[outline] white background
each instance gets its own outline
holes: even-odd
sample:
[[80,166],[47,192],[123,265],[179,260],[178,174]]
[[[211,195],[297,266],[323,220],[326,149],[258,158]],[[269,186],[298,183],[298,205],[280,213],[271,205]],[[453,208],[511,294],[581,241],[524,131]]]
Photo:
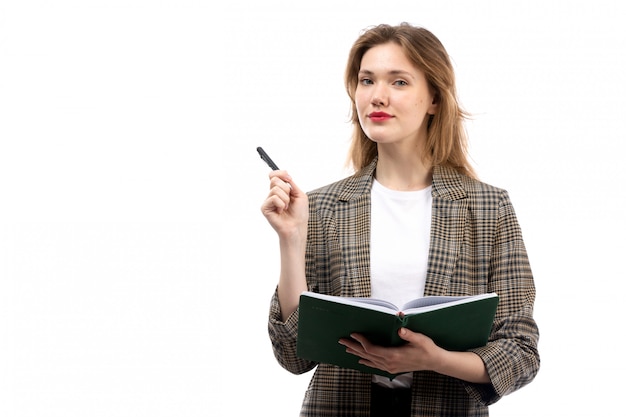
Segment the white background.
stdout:
[[408,22],[428,28],[441,39],[454,61],[461,102],[475,116],[468,126],[473,161],[482,180],[509,190],[521,224],[537,285],[536,317],[541,331],[542,369],[534,382],[491,407],[492,416],[612,416],[623,415],[623,340],[624,174],[623,160],[626,33],[618,1],[327,1],[302,3],[290,1],[209,2],[197,0],[85,0],[39,1],[0,1],[0,416],[144,416],[297,415],[309,375],[291,376],[274,361],[266,331],[267,310],[278,275],[277,240],[258,209],[267,191],[267,169],[254,150],[259,145],[307,191],[343,177],[349,138],[348,103],[342,80],[348,50],[362,29],[374,24]]

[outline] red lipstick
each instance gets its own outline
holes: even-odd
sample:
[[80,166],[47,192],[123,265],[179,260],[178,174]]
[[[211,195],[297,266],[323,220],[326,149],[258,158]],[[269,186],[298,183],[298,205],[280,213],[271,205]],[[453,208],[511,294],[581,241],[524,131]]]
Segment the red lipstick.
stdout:
[[373,112],[368,115],[368,117],[374,122],[383,122],[391,118],[392,118],[392,116],[384,112]]

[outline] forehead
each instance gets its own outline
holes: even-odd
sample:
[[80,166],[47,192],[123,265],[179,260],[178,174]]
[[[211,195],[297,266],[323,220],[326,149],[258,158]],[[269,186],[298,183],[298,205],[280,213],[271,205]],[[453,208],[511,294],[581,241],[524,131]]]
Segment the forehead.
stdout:
[[360,71],[377,72],[404,71],[411,72],[419,72],[419,70],[408,58],[405,52],[401,46],[395,43],[385,43],[373,47],[366,51],[361,60]]

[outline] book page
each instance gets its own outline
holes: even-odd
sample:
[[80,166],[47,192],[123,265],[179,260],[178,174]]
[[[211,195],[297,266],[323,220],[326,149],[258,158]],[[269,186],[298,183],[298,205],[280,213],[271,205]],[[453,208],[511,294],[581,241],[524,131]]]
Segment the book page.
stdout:
[[496,297],[496,293],[487,293],[485,294],[481,294],[474,296],[427,296],[410,301],[404,305],[402,310],[405,314],[430,311],[479,300],[489,298]]
[[395,314],[399,313],[399,308],[393,304],[387,301],[373,298],[357,297],[346,297],[334,296],[306,291],[303,294],[311,297],[330,301],[347,305],[359,306],[362,307],[391,314]]
[[[474,301],[497,296],[495,293],[489,293],[473,296],[428,296],[419,298],[406,303],[403,307],[402,312],[406,314],[436,310],[450,306]],[[390,302],[380,299],[360,297],[346,297],[334,296],[312,292],[304,291],[303,295],[347,305],[351,305],[391,314],[398,314],[401,310]]]

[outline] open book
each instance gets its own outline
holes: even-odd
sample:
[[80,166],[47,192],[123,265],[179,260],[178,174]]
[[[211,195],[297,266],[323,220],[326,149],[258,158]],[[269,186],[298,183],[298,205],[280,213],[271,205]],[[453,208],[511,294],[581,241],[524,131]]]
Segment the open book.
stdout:
[[490,334],[499,298],[497,294],[491,293],[463,297],[433,296],[418,298],[399,308],[386,301],[370,298],[350,298],[326,295],[305,291],[300,295],[297,353],[299,357],[312,361],[326,363],[391,377],[396,376],[359,364],[357,356],[345,352],[345,347],[337,342],[342,338],[348,338],[351,333],[361,333],[373,343],[383,346],[398,346],[406,342],[398,336],[398,330],[402,327],[427,335],[439,346],[448,350],[463,351],[485,345]]

